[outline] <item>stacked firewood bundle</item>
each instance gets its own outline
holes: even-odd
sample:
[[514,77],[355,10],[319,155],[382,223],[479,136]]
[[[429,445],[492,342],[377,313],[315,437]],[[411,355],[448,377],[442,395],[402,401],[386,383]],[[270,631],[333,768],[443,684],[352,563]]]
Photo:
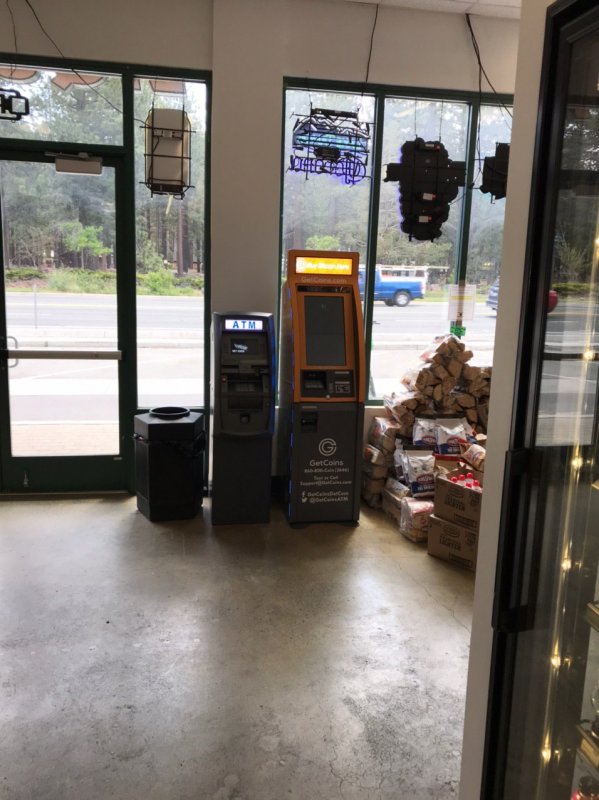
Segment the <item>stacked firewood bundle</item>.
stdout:
[[446,416],[463,416],[479,432],[486,432],[488,421],[488,410],[492,367],[470,366],[467,362],[473,357],[472,351],[467,349],[464,343],[453,336],[445,336],[437,339],[421,357],[425,364],[420,368],[408,370],[402,379],[406,392],[385,397],[385,405],[400,426],[400,434],[409,437],[416,417],[429,415]]

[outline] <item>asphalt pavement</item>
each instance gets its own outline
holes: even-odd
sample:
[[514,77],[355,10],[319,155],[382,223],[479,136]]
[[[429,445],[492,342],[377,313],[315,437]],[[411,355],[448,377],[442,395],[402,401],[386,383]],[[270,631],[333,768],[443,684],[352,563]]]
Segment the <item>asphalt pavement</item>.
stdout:
[[[139,403],[150,406],[164,404],[203,405],[204,325],[204,306],[202,297],[163,297],[141,296],[137,303]],[[12,421],[63,417],[71,419],[113,419],[117,411],[117,361],[112,361],[23,360],[9,370]],[[68,295],[7,293],[7,327],[20,349],[31,348],[116,349],[116,298],[104,295]],[[399,390],[401,377],[407,368],[420,364],[419,355],[435,336],[448,331],[447,304],[426,301],[415,301],[403,308],[375,304],[373,313],[371,370],[377,395]],[[583,405],[590,409],[596,388],[597,376],[592,364],[584,374],[558,361],[545,365],[542,407],[550,414],[573,414]],[[580,352],[583,347],[599,348],[599,324],[596,318],[589,320],[588,308],[580,303],[565,300],[549,315],[546,342],[552,352]],[[467,321],[464,342],[475,352],[473,363],[492,364],[496,314],[479,302],[473,320]]]

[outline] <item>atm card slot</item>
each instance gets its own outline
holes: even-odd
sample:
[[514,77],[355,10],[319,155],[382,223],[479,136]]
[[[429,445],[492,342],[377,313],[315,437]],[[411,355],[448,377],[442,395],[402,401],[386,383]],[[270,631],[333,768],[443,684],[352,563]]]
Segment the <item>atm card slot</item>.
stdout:
[[228,385],[228,392],[248,394],[260,392],[262,389],[262,382],[260,381],[229,380]]
[[265,398],[261,396],[255,397],[239,394],[241,395],[227,396],[227,410],[262,410],[266,402]]

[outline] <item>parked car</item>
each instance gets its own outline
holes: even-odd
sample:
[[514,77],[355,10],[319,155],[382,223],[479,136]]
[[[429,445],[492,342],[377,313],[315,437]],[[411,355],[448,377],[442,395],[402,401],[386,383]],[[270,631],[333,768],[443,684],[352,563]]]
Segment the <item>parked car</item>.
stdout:
[[[374,301],[383,301],[387,305],[405,307],[414,299],[424,299],[426,282],[426,278],[402,275],[398,273],[409,271],[410,268],[399,267],[395,270],[391,267],[382,267],[377,265],[375,271]],[[359,272],[359,290],[362,298],[364,294],[364,280],[365,270],[361,266]]]
[[499,280],[496,280],[490,288],[485,304],[490,308],[495,311],[497,311],[498,304],[499,284]]
[[[497,311],[498,304],[499,284],[499,278],[490,288],[485,304],[493,310]],[[547,311],[549,313],[554,310],[558,302],[558,296],[556,291],[550,288],[548,295]]]

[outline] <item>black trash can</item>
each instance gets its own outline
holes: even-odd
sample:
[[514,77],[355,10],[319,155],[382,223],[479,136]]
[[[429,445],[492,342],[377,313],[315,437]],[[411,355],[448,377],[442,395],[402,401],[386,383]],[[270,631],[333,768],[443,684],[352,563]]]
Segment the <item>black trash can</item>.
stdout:
[[136,415],[134,421],[137,508],[151,521],[162,521],[194,518],[202,505],[203,493],[203,452],[205,448],[205,438],[203,414],[179,407],[162,407],[153,409],[148,413]]

